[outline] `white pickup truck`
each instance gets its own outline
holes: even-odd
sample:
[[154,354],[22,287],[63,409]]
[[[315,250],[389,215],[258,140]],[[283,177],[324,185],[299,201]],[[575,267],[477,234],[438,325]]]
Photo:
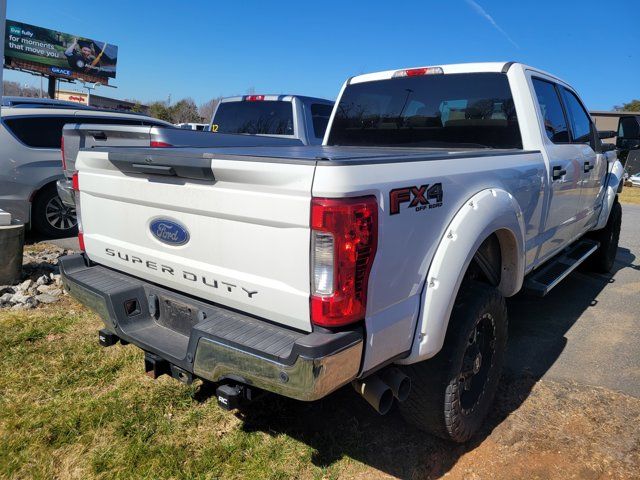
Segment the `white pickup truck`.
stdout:
[[81,224],[79,240],[84,253],[61,259],[62,278],[71,294],[100,314],[106,327],[99,332],[102,345],[133,343],[144,350],[146,370],[151,377],[166,373],[187,383],[196,378],[218,383],[218,400],[229,408],[259,389],[306,401],[318,399],[349,383],[382,414],[396,401],[407,420],[439,436],[461,442],[468,440],[482,423],[494,396],[505,357],[507,326],[505,299],[525,289],[542,297],[585,259],[600,272],[612,269],[622,220],[618,197],[623,170],[614,153],[602,147],[598,132],[574,89],[555,76],[519,63],[477,63],[396,70],[355,76],[344,84],[321,146],[237,148],[223,152],[204,149],[96,149],[80,151],[74,181]]

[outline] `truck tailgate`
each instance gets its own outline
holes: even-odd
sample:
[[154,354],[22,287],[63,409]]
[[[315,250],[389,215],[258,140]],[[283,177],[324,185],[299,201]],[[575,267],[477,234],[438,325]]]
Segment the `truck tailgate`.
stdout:
[[[78,160],[82,227],[87,254],[92,261],[176,290],[304,331],[310,331],[309,294],[310,197],[315,162],[296,164],[216,159],[214,155],[187,153],[172,149],[161,152],[139,149],[138,153],[126,155],[101,150],[81,151]],[[160,168],[157,175],[152,167]]]

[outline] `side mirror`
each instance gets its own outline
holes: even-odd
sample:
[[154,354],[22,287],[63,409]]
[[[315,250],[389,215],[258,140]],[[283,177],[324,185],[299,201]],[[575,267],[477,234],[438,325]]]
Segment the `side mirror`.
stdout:
[[605,131],[598,131],[598,135],[601,140],[613,138],[617,136],[617,132],[612,130],[609,130]]
[[640,149],[640,139],[618,137],[617,142],[617,147],[621,150],[635,150]]
[[603,153],[615,150],[617,149],[616,145],[611,143],[602,143],[601,145],[601,149]]

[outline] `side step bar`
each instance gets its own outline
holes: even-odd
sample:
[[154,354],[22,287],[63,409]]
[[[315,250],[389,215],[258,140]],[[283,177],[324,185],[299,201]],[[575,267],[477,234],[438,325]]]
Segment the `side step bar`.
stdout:
[[587,239],[583,239],[570,246],[562,253],[553,259],[539,270],[533,273],[525,282],[525,289],[530,293],[539,297],[543,297],[565,278],[599,248],[599,243],[595,241]]

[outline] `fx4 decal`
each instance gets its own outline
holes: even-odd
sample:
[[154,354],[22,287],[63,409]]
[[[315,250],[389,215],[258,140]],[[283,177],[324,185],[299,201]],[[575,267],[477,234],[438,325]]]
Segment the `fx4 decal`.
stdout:
[[400,213],[400,206],[404,203],[409,203],[407,208],[414,208],[416,212],[427,209],[436,208],[442,206],[443,198],[443,191],[441,183],[436,183],[432,185],[427,184],[419,187],[415,186],[394,189],[390,191],[390,215],[394,215]]

